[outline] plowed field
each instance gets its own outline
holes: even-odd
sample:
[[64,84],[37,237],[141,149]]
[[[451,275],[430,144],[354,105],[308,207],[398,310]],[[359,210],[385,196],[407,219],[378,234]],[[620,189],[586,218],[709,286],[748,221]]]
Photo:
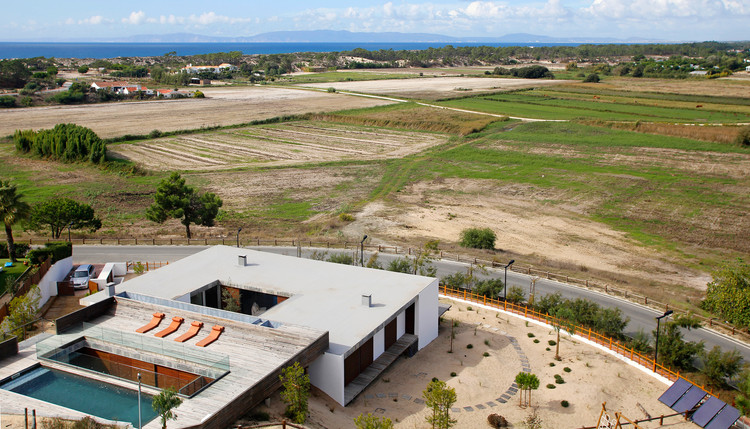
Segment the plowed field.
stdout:
[[303,121],[175,136],[139,142],[109,145],[110,156],[128,159],[151,170],[212,170],[233,168],[251,165],[287,165],[326,161],[376,159],[401,157],[446,142],[447,136],[439,134],[399,131],[316,122],[301,122]]

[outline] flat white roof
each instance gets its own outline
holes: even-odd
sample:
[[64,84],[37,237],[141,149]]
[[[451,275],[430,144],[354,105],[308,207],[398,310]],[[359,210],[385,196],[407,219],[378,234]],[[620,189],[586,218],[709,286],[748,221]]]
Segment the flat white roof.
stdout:
[[[292,257],[228,246],[215,246],[161,268],[117,285],[117,293],[125,291],[171,299],[177,299],[217,281],[224,285],[291,297],[262,314],[261,318],[279,322],[305,326],[329,332],[329,352],[342,354],[358,344],[367,336],[381,327],[406,306],[422,291],[437,281],[433,278]],[[368,308],[362,304],[362,295],[372,295],[372,305]],[[240,255],[247,255],[247,264],[240,267],[238,260]]]

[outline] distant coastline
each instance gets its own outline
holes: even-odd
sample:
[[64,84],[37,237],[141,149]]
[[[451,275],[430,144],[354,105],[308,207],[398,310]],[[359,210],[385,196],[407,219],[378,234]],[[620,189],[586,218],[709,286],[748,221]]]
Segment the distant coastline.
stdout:
[[396,50],[419,50],[444,47],[448,45],[459,46],[488,46],[497,47],[520,46],[577,46],[582,43],[488,43],[406,42],[402,43],[392,42],[373,43],[345,42],[340,43],[324,42],[279,42],[245,43],[204,42],[200,43],[62,43],[0,42],[0,59],[44,57],[65,58],[88,58],[145,57],[160,56],[173,51],[179,56],[206,54],[220,52],[240,51],[247,55],[260,54],[277,54],[303,52],[338,52],[352,50],[358,48],[369,50],[391,49]]

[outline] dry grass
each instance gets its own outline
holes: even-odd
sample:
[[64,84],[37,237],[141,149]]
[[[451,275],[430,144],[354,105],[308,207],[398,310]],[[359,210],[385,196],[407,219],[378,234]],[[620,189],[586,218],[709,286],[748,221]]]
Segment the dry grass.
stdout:
[[491,123],[507,119],[434,108],[410,103],[376,109],[361,110],[346,112],[315,115],[314,120],[330,121],[361,125],[447,133],[462,136],[481,131]]
[[671,136],[718,143],[732,143],[740,131],[740,126],[728,126],[724,125],[710,126],[702,126],[679,124],[651,123],[633,122],[635,123],[619,122],[585,121],[584,125],[601,126],[609,128],[626,130],[649,134],[662,135]]

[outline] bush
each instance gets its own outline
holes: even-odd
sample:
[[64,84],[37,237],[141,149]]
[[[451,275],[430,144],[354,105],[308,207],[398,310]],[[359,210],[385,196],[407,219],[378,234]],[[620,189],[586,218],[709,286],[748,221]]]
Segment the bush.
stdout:
[[14,134],[13,138],[17,151],[24,153],[30,153],[42,157],[56,159],[64,162],[87,161],[94,163],[100,163],[106,161],[106,145],[91,129],[73,124],[57,124],[54,128],[39,131],[27,130],[17,130]]
[[451,372],[450,375],[452,377],[454,377],[458,374],[455,372]]
[[328,89],[327,87],[327,92],[330,93],[335,93],[336,91],[337,90],[333,87],[329,87]]
[[554,340],[549,340],[548,343],[550,346],[554,346],[556,345],[556,341]]
[[468,349],[472,349],[473,347],[473,345],[471,344],[467,344],[466,348]]
[[504,417],[497,414],[490,414],[488,417],[488,422],[491,427],[496,428],[504,428],[509,426],[508,420],[504,418]]
[[72,256],[72,244],[68,242],[49,242],[44,247],[32,250],[28,252],[28,259],[33,263],[42,263],[48,258],[52,258],[51,262],[53,263],[66,258]]
[[0,96],[0,107],[3,108],[9,108],[16,107],[16,98],[12,96]]
[[565,382],[563,378],[559,375],[557,373],[554,377],[555,379],[555,383],[558,384],[564,384]]
[[750,146],[750,126],[743,126],[739,131],[734,141],[734,143],[740,146],[746,147]]
[[[30,248],[30,245],[24,243],[20,243],[16,242],[15,247],[14,253],[16,258],[20,259],[25,257]],[[0,245],[0,258],[4,259],[9,257],[7,246],[3,245]]]
[[549,365],[550,367],[554,367],[556,364],[554,362],[550,362]]
[[461,233],[460,244],[462,247],[482,249],[494,249],[496,240],[496,234],[489,228],[469,228],[463,230]]
[[565,408],[569,407],[569,402],[567,400],[563,400],[561,401],[561,405],[564,409]]
[[594,83],[598,83],[600,80],[600,79],[599,75],[595,73],[591,73],[585,77],[584,82]]
[[352,255],[345,253],[336,253],[330,255],[327,260],[329,262],[348,265],[353,265],[354,261]]
[[572,371],[571,368],[567,367],[564,367],[563,370],[564,372],[569,373]]
[[519,304],[525,301],[525,294],[522,288],[518,286],[511,286],[507,292],[506,301],[516,304]]
[[193,98],[205,98],[205,94],[201,91],[198,90],[193,93]]
[[490,356],[489,352],[484,352],[483,355],[483,357],[488,357]]
[[79,67],[78,67],[77,71],[82,74],[86,74],[89,70],[89,66],[87,65],[83,65]]
[[548,384],[545,386],[549,389],[554,389],[557,387],[553,384]]
[[163,134],[160,130],[156,129],[150,131],[148,135],[149,138],[152,139],[158,138],[162,136]]
[[541,341],[539,339],[535,339],[532,341],[536,344],[537,344]]
[[348,213],[340,213],[339,215],[339,219],[342,221],[347,222],[351,222],[355,220],[354,216]]
[[705,299],[701,305],[704,309],[715,313],[731,323],[739,327],[750,327],[750,265],[739,259],[731,263],[724,264],[718,269],[712,273],[712,280],[708,285]]
[[533,338],[536,336],[532,333],[527,333],[527,335],[529,338]]

